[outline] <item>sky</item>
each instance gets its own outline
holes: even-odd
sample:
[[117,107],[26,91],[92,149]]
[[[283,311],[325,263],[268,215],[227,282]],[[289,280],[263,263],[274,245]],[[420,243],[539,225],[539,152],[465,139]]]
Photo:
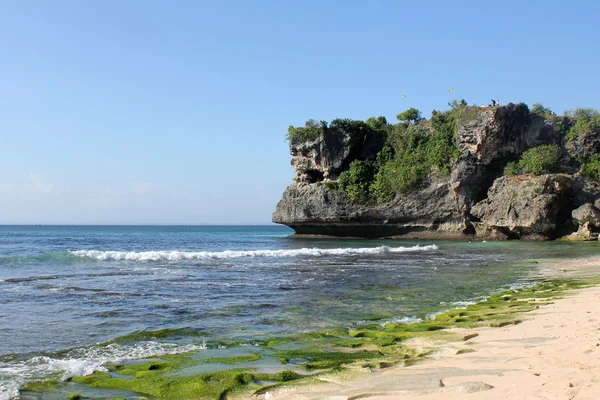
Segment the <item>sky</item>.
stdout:
[[0,224],[268,224],[281,195],[294,176],[285,137],[288,125],[301,125],[307,120],[362,119],[383,114],[391,122],[399,112],[414,106],[428,116],[433,109],[445,109],[449,100],[465,98],[469,104],[489,103],[491,98],[506,102],[542,103],[557,112],[578,107],[600,107],[599,1],[417,1],[351,0],[255,1],[57,0],[52,1],[0,0]]

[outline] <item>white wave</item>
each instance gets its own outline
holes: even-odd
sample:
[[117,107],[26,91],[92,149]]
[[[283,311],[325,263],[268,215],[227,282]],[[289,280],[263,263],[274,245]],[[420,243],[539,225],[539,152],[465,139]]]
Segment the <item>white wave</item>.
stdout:
[[19,399],[19,385],[17,382],[9,380],[4,380],[0,377],[0,400],[4,400]]
[[522,290],[528,289],[540,283],[540,282],[535,281],[531,281],[529,282],[521,282],[515,283],[509,286],[508,289],[516,292]]
[[424,320],[423,319],[418,317],[413,316],[411,317],[395,317],[388,320],[383,321],[379,324],[383,327],[384,327],[389,324],[398,324],[405,325],[424,322]]
[[388,253],[400,253],[438,250],[437,245],[416,246],[406,247],[401,246],[395,247],[386,246],[357,248],[305,248],[289,250],[242,250],[238,251],[230,250],[215,252],[202,251],[196,252],[174,251],[152,251],[136,252],[114,251],[82,250],[70,251],[71,254],[80,257],[87,257],[102,261],[124,260],[133,261],[173,261],[190,260],[213,259],[224,259],[248,257],[275,257],[322,256],[332,255],[335,256],[358,255],[374,255]]
[[25,361],[0,363],[0,400],[18,399],[18,389],[29,382],[57,376],[63,381],[74,376],[84,376],[92,373],[97,370],[106,371],[103,365],[128,360],[142,359],[203,350],[207,348],[205,343],[198,345],[194,344],[182,345],[145,341],[132,346],[127,346],[115,343],[104,346],[95,346],[71,350],[64,358],[55,358],[44,356],[33,357]]
[[455,302],[440,302],[439,304],[442,306],[454,306],[459,308],[463,308],[468,306],[471,305],[477,304],[477,301],[457,301]]

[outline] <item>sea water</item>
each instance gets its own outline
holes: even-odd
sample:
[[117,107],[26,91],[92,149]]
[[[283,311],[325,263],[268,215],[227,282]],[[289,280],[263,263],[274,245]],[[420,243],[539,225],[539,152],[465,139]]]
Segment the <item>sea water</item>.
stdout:
[[[598,244],[440,241],[290,239],[291,230],[284,226],[0,226],[0,400],[16,398],[20,387],[30,382],[89,374],[104,364],[192,351],[218,351],[227,343],[252,344],[271,338],[331,328],[350,327],[379,320],[382,325],[389,321],[410,323],[430,318],[437,313],[482,299],[496,290],[535,281],[540,259],[577,257],[597,253]],[[183,333],[179,335],[147,334],[166,330]]]

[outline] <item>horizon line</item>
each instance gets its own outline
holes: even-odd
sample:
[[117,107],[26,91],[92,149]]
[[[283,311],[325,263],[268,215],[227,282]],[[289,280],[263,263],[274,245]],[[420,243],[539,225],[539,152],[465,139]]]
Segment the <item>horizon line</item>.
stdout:
[[133,224],[85,224],[87,223],[79,224],[62,224],[58,223],[40,224],[20,224],[10,223],[6,224],[0,223],[0,226],[26,226],[30,227],[43,226],[269,226],[273,225],[278,226],[286,226],[281,224],[270,222],[272,223],[222,223],[200,224]]

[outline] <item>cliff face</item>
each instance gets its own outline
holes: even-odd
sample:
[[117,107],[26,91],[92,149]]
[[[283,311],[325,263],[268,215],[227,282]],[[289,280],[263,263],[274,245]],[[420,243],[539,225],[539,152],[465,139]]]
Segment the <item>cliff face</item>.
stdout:
[[[380,204],[359,204],[350,200],[347,194],[327,183],[334,182],[354,159],[372,160],[382,147],[385,139],[366,135],[327,131],[315,140],[299,143],[289,142],[296,174],[295,182],[286,189],[273,215],[273,221],[290,226],[298,234],[365,237],[398,237],[421,238],[426,237],[512,239],[546,240],[578,231],[572,238],[588,239],[597,237],[598,220],[573,216],[571,212],[586,204],[587,213],[599,211],[593,203],[600,198],[600,185],[578,173],[579,167],[577,157],[585,152],[596,153],[597,144],[595,137],[567,142],[565,135],[558,130],[555,123],[541,116],[530,113],[526,104],[479,108],[471,120],[458,125],[455,140],[460,156],[452,163],[449,175],[431,175],[424,186],[393,196],[393,200]],[[552,144],[560,147],[560,174],[504,176],[504,169],[509,162],[518,160],[525,151],[536,146]]]

